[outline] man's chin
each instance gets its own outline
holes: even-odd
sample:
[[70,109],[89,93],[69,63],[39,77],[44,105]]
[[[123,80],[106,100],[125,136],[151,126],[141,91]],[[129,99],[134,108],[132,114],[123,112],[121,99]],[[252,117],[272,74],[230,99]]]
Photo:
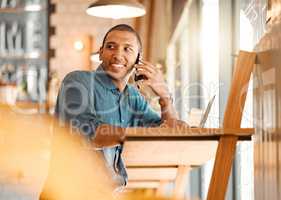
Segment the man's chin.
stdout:
[[109,76],[113,79],[117,81],[121,81],[124,80],[128,73],[129,73],[126,67],[120,68],[122,67],[118,68],[109,67],[105,70]]
[[110,71],[107,71],[107,74],[113,79],[117,81],[123,80],[125,76],[124,74],[114,72]]

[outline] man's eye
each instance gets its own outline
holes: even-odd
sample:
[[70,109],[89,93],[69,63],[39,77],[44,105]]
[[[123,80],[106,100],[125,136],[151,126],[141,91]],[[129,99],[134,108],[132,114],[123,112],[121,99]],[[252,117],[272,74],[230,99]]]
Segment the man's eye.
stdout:
[[108,49],[113,49],[115,47],[111,44],[107,44],[106,47]]
[[125,47],[124,50],[127,52],[133,52],[133,49],[129,47]]

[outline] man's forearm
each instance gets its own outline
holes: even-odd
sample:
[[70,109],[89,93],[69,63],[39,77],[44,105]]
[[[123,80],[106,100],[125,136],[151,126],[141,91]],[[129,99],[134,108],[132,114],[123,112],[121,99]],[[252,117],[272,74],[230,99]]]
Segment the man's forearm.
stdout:
[[99,126],[98,126],[95,132],[95,136],[91,139],[93,139],[93,143],[95,146],[96,147],[107,147],[117,145],[121,143],[125,140],[125,128],[114,126],[112,126],[107,124],[103,124]]
[[161,107],[161,117],[162,121],[170,119],[178,119],[178,115],[174,106],[173,103],[172,99],[169,97],[161,98],[160,96],[159,103]]

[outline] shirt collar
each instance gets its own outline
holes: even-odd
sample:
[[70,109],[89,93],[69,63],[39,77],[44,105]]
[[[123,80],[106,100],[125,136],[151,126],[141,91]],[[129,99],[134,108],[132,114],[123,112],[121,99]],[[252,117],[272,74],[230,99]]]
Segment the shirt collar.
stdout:
[[114,84],[111,79],[104,70],[101,64],[96,70],[95,73],[95,78],[100,84],[106,88],[111,90],[116,89],[117,89],[115,85]]
[[[103,68],[102,64],[101,66],[100,64],[99,66],[95,72],[95,79],[102,85],[106,88],[110,90],[118,90],[116,86],[114,84],[111,78],[106,72]],[[127,87],[128,85],[127,84],[124,91],[126,91],[128,87]]]

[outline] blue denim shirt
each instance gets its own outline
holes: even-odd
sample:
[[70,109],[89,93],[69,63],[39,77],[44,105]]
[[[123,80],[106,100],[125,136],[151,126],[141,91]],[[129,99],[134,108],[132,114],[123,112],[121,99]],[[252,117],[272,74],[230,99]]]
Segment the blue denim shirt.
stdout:
[[[123,127],[149,126],[160,124],[161,118],[156,112],[152,110],[148,103],[140,93],[133,86],[129,85],[126,86],[123,92],[120,92],[100,65],[97,70],[92,72],[82,71],[75,71],[68,74],[63,80],[58,97],[56,107],[56,115],[60,120],[68,122],[72,128],[79,129],[80,133],[89,139],[94,137],[96,127],[102,123]],[[111,173],[113,178],[118,185],[125,185],[127,182],[127,175],[124,164],[121,157],[122,149],[121,145],[110,147],[100,149],[105,161],[106,165]]]

